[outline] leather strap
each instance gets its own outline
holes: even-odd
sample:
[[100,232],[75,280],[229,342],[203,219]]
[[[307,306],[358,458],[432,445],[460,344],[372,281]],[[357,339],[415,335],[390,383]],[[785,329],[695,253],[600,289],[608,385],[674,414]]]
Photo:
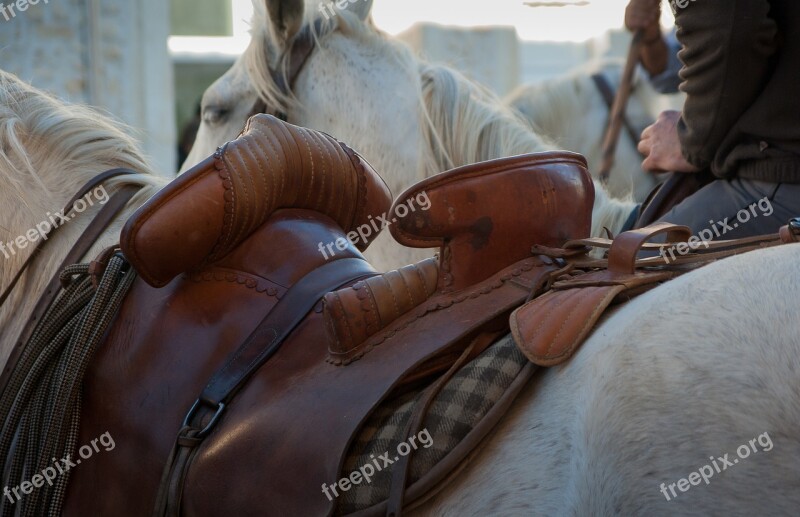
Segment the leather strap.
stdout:
[[[611,84],[606,76],[601,72],[592,75],[591,78],[604,101],[608,109],[610,115],[613,108],[616,94]],[[623,126],[633,145],[638,148],[641,131],[637,131],[626,114],[622,119]]]
[[[470,360],[484,351],[498,338],[508,330],[504,328],[503,332],[488,332],[475,337],[448,370],[429,387],[418,402],[409,420],[405,433],[406,439],[418,433],[423,426],[425,417],[432,404],[438,395],[455,374]],[[408,454],[400,458],[393,469],[386,513],[386,517],[401,517],[405,496],[407,479],[414,450],[410,450]]]
[[659,235],[667,234],[667,242],[687,242],[692,236],[691,229],[686,226],[680,226],[667,223],[660,223],[655,225],[641,229],[629,231],[621,234],[615,238],[611,247],[608,259],[609,271],[613,273],[627,274],[631,275],[635,274],[636,259],[644,244]]
[[[0,395],[4,392],[12,372],[25,346],[37,325],[49,309],[60,291],[60,273],[66,266],[79,262],[114,219],[141,188],[140,186],[126,185],[116,192],[95,217],[59,265],[30,316],[0,375]],[[137,172],[129,169],[119,168],[101,173],[85,184],[69,202],[62,213],[68,213],[72,210],[74,203],[94,188],[114,177],[137,174]],[[52,237],[63,225],[60,225],[47,231],[44,237],[34,249],[10,284],[0,297],[0,307],[5,303],[23,274],[32,263]]]
[[218,423],[227,405],[250,378],[280,347],[285,340],[303,320],[325,294],[360,279],[377,274],[370,264],[359,258],[346,258],[327,263],[313,270],[292,286],[224,365],[213,376],[187,414],[163,472],[153,516],[179,516],[184,483],[189,467],[198,447]]
[[[283,95],[290,96],[296,80],[316,46],[316,39],[321,31],[323,25],[321,19],[317,19],[312,26],[305,26],[297,35],[293,41],[290,49],[282,56],[278,70],[269,69],[272,80]],[[268,106],[260,97],[255,103],[247,119],[256,114],[266,113]],[[279,109],[274,116],[284,122],[288,122],[288,115]]]

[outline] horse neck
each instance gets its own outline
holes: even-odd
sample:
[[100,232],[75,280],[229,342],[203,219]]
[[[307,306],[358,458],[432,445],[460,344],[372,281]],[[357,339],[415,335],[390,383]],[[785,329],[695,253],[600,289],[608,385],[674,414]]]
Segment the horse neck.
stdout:
[[[479,87],[447,68],[423,66],[423,84],[428,86],[423,96],[426,101],[424,108],[429,115],[427,119],[430,128],[428,147],[431,157],[429,161],[429,175],[445,169],[500,158],[534,152],[553,150],[558,147],[536,133],[508,110],[502,107],[499,100]],[[592,236],[598,237],[605,234],[604,228],[608,228],[615,235],[621,231],[636,204],[611,198],[600,183],[595,182],[595,200],[593,208]]]
[[[294,87],[294,92],[298,102],[296,108],[288,112],[291,123],[329,133],[358,151],[384,177],[394,196],[422,178],[421,151],[423,145],[423,134],[418,115],[420,85],[415,61],[407,50],[373,33],[355,37],[336,32],[325,37],[306,64]],[[368,45],[362,42],[363,37],[369,39]]]
[[[0,367],[4,366],[10,353],[47,284],[55,273],[66,255],[97,213],[100,207],[96,206],[63,224],[55,235],[49,239],[36,260],[34,260],[8,299],[0,310]],[[138,207],[161,187],[161,180],[150,184],[145,184],[102,234],[86,255],[86,259],[96,256],[101,251],[119,242],[119,235],[123,225]],[[19,269],[34,245],[33,244],[16,256],[13,264],[9,263],[3,265],[4,274],[2,289]],[[27,229],[21,229],[16,233],[12,229],[12,235],[24,235]],[[112,197],[114,191],[109,187],[108,192]],[[28,227],[35,228],[35,223]]]
[[[358,150],[384,177],[395,195],[422,179],[456,167],[516,155],[556,149],[555,145],[537,134],[491,93],[447,67],[430,65],[418,59],[403,45],[372,34],[363,34],[355,38],[337,32],[329,36],[308,62],[295,87],[295,93],[302,107],[292,115],[292,122],[331,133]],[[610,199],[597,183],[598,199],[595,203],[595,220],[611,230],[619,231],[633,208],[633,203],[621,203]],[[369,75],[347,74],[345,70],[367,70]]]

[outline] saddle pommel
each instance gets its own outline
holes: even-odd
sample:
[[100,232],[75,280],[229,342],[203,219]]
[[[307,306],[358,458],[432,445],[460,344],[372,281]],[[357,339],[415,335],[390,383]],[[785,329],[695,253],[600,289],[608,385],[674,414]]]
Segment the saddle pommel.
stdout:
[[577,236],[587,237],[590,233],[594,189],[584,156],[568,152],[545,152],[514,157],[466,166],[431,177],[413,186],[398,197],[392,209],[396,213],[395,208],[426,195],[430,202],[429,210],[407,211],[390,229],[397,241],[407,246],[420,248],[441,247],[441,267],[438,290],[442,292],[456,291],[481,281],[510,264],[530,256],[533,244],[558,247]]
[[[156,287],[164,286],[177,275],[218,261],[234,249],[265,222],[279,208],[298,208],[312,210],[329,216],[347,233],[369,222],[369,217],[385,213],[391,202],[391,195],[385,183],[366,161],[346,145],[323,133],[289,124],[267,115],[256,115],[250,119],[241,135],[221,148],[212,156],[185,173],[143,205],[126,224],[121,236],[121,248],[145,281]],[[376,235],[357,246],[363,251]]]

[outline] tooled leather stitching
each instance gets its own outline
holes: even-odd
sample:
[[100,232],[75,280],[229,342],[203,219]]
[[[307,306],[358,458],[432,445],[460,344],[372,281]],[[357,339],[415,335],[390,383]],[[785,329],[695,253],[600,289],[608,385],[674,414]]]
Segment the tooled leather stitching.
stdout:
[[[269,161],[271,156],[277,156],[279,147],[275,141],[277,138],[273,131],[268,133],[258,128],[254,128],[252,132],[263,137],[263,142],[269,146],[269,149],[265,156],[267,160],[266,166],[269,166]],[[278,199],[284,195],[285,181],[286,177],[285,173],[277,174],[280,179],[280,189],[273,192],[268,192],[270,203],[269,208],[273,210],[276,205]],[[284,172],[287,168],[276,161],[276,169],[280,169]],[[275,176],[273,173],[270,177]]]
[[409,298],[412,307],[416,307],[418,305],[415,301],[413,294],[411,291],[411,289],[402,272],[398,271],[400,277],[402,281]]
[[[227,144],[216,152],[214,165],[226,191],[223,195],[224,204],[222,229],[212,249],[212,251],[205,262],[213,261],[219,255],[224,247],[225,238],[231,231],[233,223],[233,216],[235,209],[236,196],[233,188],[232,173],[229,169],[223,157],[227,149]],[[230,191],[230,200],[225,198],[229,197],[224,194]]]
[[[341,346],[341,342],[339,339],[339,334],[337,330],[336,320],[340,318],[327,317],[323,318],[327,331],[327,335],[333,339],[335,345]],[[334,301],[334,306],[337,302],[341,305],[338,299],[338,295],[336,293],[332,293],[337,297]],[[332,308],[329,310],[334,311],[334,309]]]
[[198,271],[185,274],[190,281],[195,283],[212,282],[222,282],[235,283],[263,294],[280,299],[288,288],[259,276],[225,268],[211,268],[202,271]]
[[380,277],[385,283],[387,287],[388,292],[391,294],[393,303],[396,313],[396,318],[399,318],[403,313],[401,312],[397,297],[393,285],[389,281],[386,275],[381,275]]
[[[310,142],[315,146],[320,156],[320,185],[314,187],[318,192],[318,198],[315,204],[313,205],[314,209],[321,210],[323,209],[323,197],[326,179],[327,179],[327,165],[334,162],[330,157],[329,149],[327,149],[327,146],[322,146],[315,136],[316,135],[311,134]],[[328,155],[326,160],[326,155]]]
[[[311,151],[311,146],[305,134],[300,131],[299,135],[303,140],[305,144],[305,150],[308,154],[309,158],[311,162],[311,166],[308,168],[312,176],[309,179],[309,185],[314,185],[315,169],[313,154]],[[313,189],[309,187],[306,197],[304,206],[308,206]],[[303,169],[307,169],[304,166]]]
[[439,282],[440,280],[444,289],[448,288],[453,285],[454,281],[452,273],[451,261],[452,259],[452,250],[449,244],[443,246],[442,255],[440,259],[440,266],[441,270],[444,274],[440,277]]
[[335,364],[342,364],[345,360],[348,364],[362,357],[371,350],[387,341],[419,320],[430,314],[455,306],[469,299],[476,299],[482,296],[487,295],[507,284],[514,285],[510,280],[536,268],[545,268],[549,266],[542,264],[537,264],[532,261],[526,261],[523,265],[492,283],[489,289],[483,292],[486,286],[479,284],[469,291],[464,293],[449,304],[445,306],[441,303],[433,304],[418,310],[417,314],[410,318],[402,325],[387,332],[359,353],[351,356],[363,343],[343,352],[336,352],[329,349],[329,360]]
[[366,166],[358,154],[351,148],[345,144],[337,141],[339,145],[344,151],[353,166],[356,173],[357,191],[357,197],[356,210],[353,211],[352,218],[349,229],[355,229],[358,223],[366,219],[366,215],[367,183],[367,174]]
[[554,356],[540,356],[536,354],[532,354],[536,359],[556,360],[572,353],[580,342],[582,342],[581,336],[595,323],[599,312],[607,310],[609,298],[615,297],[618,293],[616,290],[612,290],[598,303],[595,309],[573,341],[559,354]]
[[[232,156],[230,152],[226,152],[223,158],[226,162],[231,173],[230,177],[232,197],[232,205],[235,207],[231,213],[231,224],[228,232],[224,237],[223,246],[220,250],[220,254],[217,258],[223,256],[233,248],[232,243],[236,242],[242,234],[240,211],[243,204],[239,202],[238,198],[242,190],[240,183],[244,182],[243,175],[240,171],[241,160],[237,159],[237,156]],[[239,153],[238,149],[231,149],[231,151],[235,150]],[[245,186],[244,193],[248,192]]]
[[[364,311],[365,315],[364,318],[367,319],[371,317],[374,321],[367,321],[366,329],[369,333],[370,323],[373,323],[377,329],[382,328],[383,322],[379,311],[377,307],[377,301],[375,300],[374,293],[369,284],[365,280],[364,285],[364,289],[366,292],[366,299],[369,304]],[[364,302],[362,299],[362,307],[364,307]]]
[[[346,332],[347,338],[347,342],[351,343],[354,341],[352,331],[350,325],[349,318],[346,317],[345,312],[344,305],[338,293],[335,292],[333,293],[336,298],[336,304],[338,305],[340,314],[342,315],[341,320],[344,320],[344,328]],[[340,345],[341,343],[338,339],[338,333],[336,333],[337,341]]]
[[424,292],[427,295],[429,292],[428,286],[424,275],[421,269],[423,269],[415,264],[414,268],[421,281],[423,286]]
[[[259,153],[253,153],[258,167],[258,171],[263,181],[265,192],[263,192],[263,198],[270,201],[264,201],[264,213],[253,215],[258,219],[264,219],[265,213],[269,213],[272,207],[274,207],[276,202],[274,198],[278,193],[274,191],[274,185],[270,185],[275,179],[274,174],[268,175],[265,172],[269,167],[270,154],[266,148],[262,145],[262,140],[253,137],[248,143],[248,150],[250,150],[249,146],[251,141]],[[269,138],[265,136],[264,140],[269,141]],[[273,186],[272,192],[270,192],[270,186]],[[262,157],[265,159],[262,164]],[[254,133],[260,133],[258,130]],[[277,175],[282,177],[282,174]]]
[[[251,171],[252,167],[244,166],[244,170],[247,174],[246,179],[242,177],[242,184],[245,194],[241,197],[245,200],[241,205],[246,211],[242,216],[238,225],[239,233],[233,242],[239,242],[247,236],[251,229],[254,229],[255,223],[259,218],[259,214],[256,213],[256,204],[258,199],[257,183],[254,176]],[[243,165],[246,162],[243,156],[245,150],[256,160],[258,172],[263,176],[263,167],[259,160],[258,153],[262,150],[253,137],[242,139],[242,149],[238,149],[238,158]],[[252,148],[254,144],[256,148],[256,153]],[[252,194],[253,203],[249,199]]]
[[[544,356],[549,356],[567,324],[571,321],[572,317],[578,309],[582,307],[580,303],[574,304],[564,319],[556,335],[550,340],[550,344],[545,352]],[[562,302],[566,302],[574,298],[578,293],[578,291],[574,291],[568,295],[562,295],[560,298]],[[547,318],[542,318],[542,325],[546,319]],[[539,328],[541,328],[540,324]]]
[[[562,305],[564,301],[564,297],[557,298],[556,303],[550,304],[546,304],[548,307],[547,313],[544,314],[539,320],[539,324],[528,337],[528,338],[525,342],[526,346],[530,341],[536,341],[536,337],[539,335],[541,330],[545,324],[549,320],[549,316],[558,308]],[[542,304],[538,303],[535,305],[538,306]],[[544,298],[539,298],[540,301]]]

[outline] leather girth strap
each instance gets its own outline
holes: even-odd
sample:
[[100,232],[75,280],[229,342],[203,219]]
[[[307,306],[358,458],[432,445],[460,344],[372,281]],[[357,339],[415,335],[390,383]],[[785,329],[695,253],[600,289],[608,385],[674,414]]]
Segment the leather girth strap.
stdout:
[[[77,263],[91,248],[113,220],[124,208],[130,200],[142,187],[134,185],[126,185],[116,192],[102,208],[64,258],[48,283],[18,339],[0,376],[0,395],[5,391],[11,373],[14,369],[26,344],[29,340],[36,326],[51,306],[60,291],[60,273],[66,266]],[[66,214],[71,212],[75,203],[104,182],[115,177],[138,174],[136,171],[124,168],[115,168],[99,174],[86,183],[67,204],[61,213]],[[24,273],[33,262],[53,236],[62,226],[51,227],[42,238],[0,297],[0,308],[6,302]]]
[[[531,362],[540,366],[555,366],[568,360],[588,337],[606,310],[615,303],[627,301],[665,282],[713,261],[754,250],[796,242],[800,239],[800,220],[793,220],[777,234],[752,237],[731,241],[716,241],[704,243],[702,248],[683,255],[668,258],[664,250],[681,243],[688,251],[691,231],[688,227],[662,223],[623,233],[612,241],[601,239],[585,239],[565,244],[565,250],[582,246],[609,247],[608,260],[585,260],[585,255],[569,256],[542,249],[538,250],[557,260],[567,260],[569,274],[553,280],[552,289],[515,310],[510,319],[512,335],[517,346]],[[638,259],[638,254],[642,251],[662,250],[662,256]],[[667,243],[648,243],[653,238],[665,234]]]
[[260,367],[277,351],[285,340],[326,293],[366,277],[376,275],[375,270],[364,260],[356,258],[346,258],[327,263],[313,270],[292,286],[226,363],[213,376],[187,414],[164,469],[153,515],[159,517],[167,516],[176,517],[181,516],[181,502],[184,483],[193,457],[199,446],[219,421],[226,407],[239,390]]

